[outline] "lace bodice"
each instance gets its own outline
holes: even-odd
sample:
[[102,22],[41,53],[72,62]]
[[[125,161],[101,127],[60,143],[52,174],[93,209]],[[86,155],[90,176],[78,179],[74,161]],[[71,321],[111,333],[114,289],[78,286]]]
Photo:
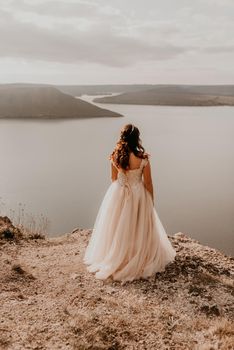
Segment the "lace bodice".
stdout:
[[139,167],[135,169],[131,169],[124,171],[118,169],[117,181],[118,181],[121,186],[129,184],[130,186],[135,185],[142,181],[142,174],[144,166],[147,164],[148,160],[146,158],[141,160],[140,167]]

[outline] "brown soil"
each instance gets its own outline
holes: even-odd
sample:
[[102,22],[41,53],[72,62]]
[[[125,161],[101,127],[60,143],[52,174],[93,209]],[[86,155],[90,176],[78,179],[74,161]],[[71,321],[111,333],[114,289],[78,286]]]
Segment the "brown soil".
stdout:
[[177,252],[176,260],[167,266],[164,272],[158,273],[147,280],[140,280],[123,284],[109,280],[103,281],[95,279],[94,275],[88,272],[82,260],[91,230],[77,230],[72,233],[56,238],[22,240],[18,241],[0,239],[0,261],[1,265],[0,278],[0,349],[110,349],[114,350],[121,349],[193,349],[200,350],[233,349],[234,339],[234,285],[233,281],[234,269],[234,258],[229,257],[214,249],[203,245],[185,235],[179,233],[169,237]]

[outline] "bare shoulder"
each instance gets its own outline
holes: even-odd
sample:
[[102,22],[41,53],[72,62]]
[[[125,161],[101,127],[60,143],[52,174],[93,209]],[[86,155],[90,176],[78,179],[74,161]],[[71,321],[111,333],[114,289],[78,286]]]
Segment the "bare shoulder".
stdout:
[[143,158],[147,160],[148,162],[150,159],[151,155],[149,153],[145,152],[143,155]]
[[142,157],[139,157],[141,156],[134,154],[132,151],[129,155],[129,169],[132,170],[140,167],[142,159]]

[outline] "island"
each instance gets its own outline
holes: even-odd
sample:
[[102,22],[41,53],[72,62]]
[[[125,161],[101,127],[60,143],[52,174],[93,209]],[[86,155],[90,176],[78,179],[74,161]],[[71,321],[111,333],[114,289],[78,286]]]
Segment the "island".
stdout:
[[234,106],[234,85],[188,85],[159,85],[152,88],[139,91],[133,91],[121,93],[117,95],[111,96],[100,97],[93,100],[96,103],[121,104],[146,105],[155,105],[178,106]]
[[109,117],[122,117],[122,114],[105,109],[100,108],[92,104],[70,95],[62,92],[53,86],[46,85],[14,84],[5,84],[0,86],[0,118],[17,118],[46,119],[67,118],[65,119],[74,118],[86,118]]

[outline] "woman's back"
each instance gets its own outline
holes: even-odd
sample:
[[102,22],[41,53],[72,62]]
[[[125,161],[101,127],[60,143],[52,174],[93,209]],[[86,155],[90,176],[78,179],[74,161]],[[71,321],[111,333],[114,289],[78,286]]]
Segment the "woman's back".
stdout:
[[[112,159],[112,163],[113,165],[112,168],[112,179],[115,180],[115,179],[121,184],[134,184],[134,185],[138,183],[143,182],[146,188],[151,194],[153,202],[154,202],[153,195],[153,187],[151,175],[151,169],[150,165],[149,158],[150,155],[147,153],[143,154],[143,157],[139,157],[137,156],[132,152],[130,152],[129,157],[129,164],[128,169],[116,168]],[[142,176],[143,174],[143,178],[142,180]]]
[[140,168],[142,160],[142,158],[135,156],[136,155],[132,152],[130,152],[129,157],[129,169],[127,170],[132,170]]

